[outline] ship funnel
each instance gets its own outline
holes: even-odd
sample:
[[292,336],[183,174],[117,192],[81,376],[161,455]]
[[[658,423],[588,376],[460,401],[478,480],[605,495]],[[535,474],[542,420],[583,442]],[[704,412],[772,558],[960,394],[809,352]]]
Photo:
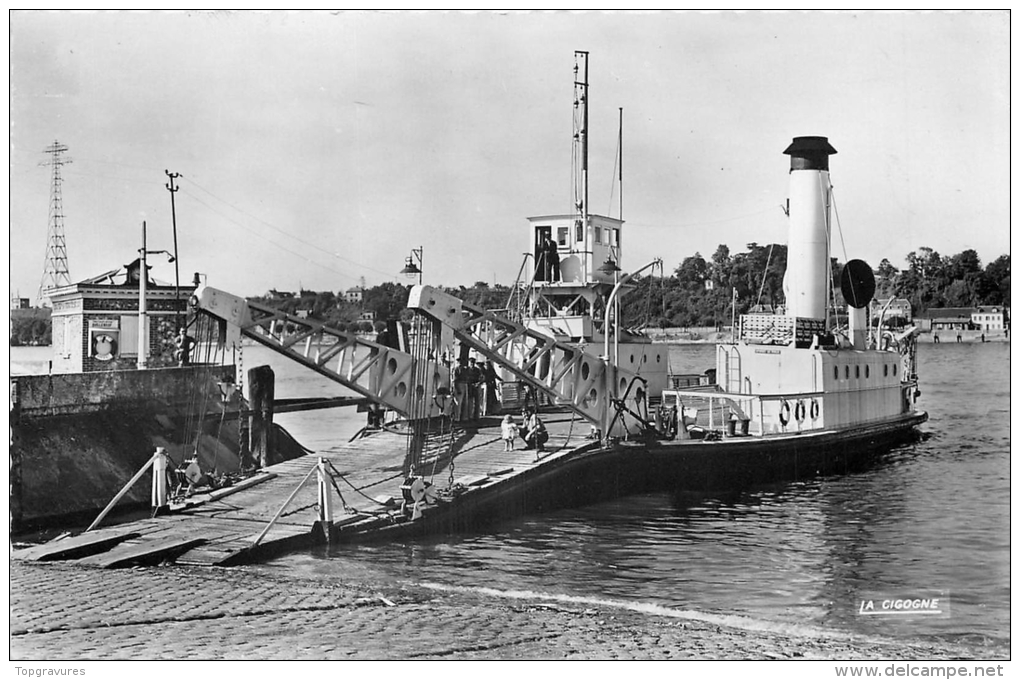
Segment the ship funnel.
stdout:
[[795,137],[783,154],[791,156],[789,208],[789,231],[787,261],[787,269],[784,279],[784,291],[787,303],[787,316],[826,319],[829,272],[829,209],[830,203],[829,156],[837,153],[824,136]]

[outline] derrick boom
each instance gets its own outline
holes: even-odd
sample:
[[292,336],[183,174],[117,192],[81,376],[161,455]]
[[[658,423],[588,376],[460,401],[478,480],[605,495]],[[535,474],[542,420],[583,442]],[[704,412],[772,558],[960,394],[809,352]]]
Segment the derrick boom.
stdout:
[[600,429],[615,430],[622,425],[622,418],[609,419],[625,405],[613,402],[617,395],[627,395],[642,409],[646,391],[643,383],[635,390],[631,389],[633,381],[644,382],[637,374],[611,366],[600,357],[587,351],[583,346],[559,341],[541,332],[474,306],[431,286],[421,285],[412,288],[407,306],[449,327],[459,341],[511,373],[519,380],[546,394],[558,405],[565,406]]
[[407,418],[425,418],[442,415],[450,387],[450,369],[435,361],[418,359],[410,354],[327,326],[320,322],[288,315],[271,307],[206,286],[195,291],[190,303],[195,310],[220,321],[220,339],[227,345],[239,346],[241,336],[249,338],[381,405]]

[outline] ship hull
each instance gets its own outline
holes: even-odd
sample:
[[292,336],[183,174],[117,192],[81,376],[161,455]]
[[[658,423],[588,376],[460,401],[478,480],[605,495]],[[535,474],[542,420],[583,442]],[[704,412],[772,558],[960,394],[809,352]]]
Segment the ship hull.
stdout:
[[917,426],[928,419],[924,412],[851,428],[764,437],[735,437],[714,441],[622,442],[604,449],[595,444],[575,450],[572,454],[509,476],[495,484],[467,491],[452,500],[427,508],[420,519],[395,523],[387,522],[350,531],[334,526],[333,539],[342,542],[417,538],[475,530],[498,520],[601,502],[637,493],[666,492],[681,498],[689,494],[726,496],[780,483],[790,483],[826,475],[850,473],[866,469],[893,446],[918,438]]

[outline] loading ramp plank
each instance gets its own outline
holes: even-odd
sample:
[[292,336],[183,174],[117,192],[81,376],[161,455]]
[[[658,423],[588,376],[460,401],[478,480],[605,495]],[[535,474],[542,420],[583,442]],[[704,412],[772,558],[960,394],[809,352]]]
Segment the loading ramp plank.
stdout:
[[116,568],[141,564],[153,564],[161,562],[183,552],[206,542],[206,538],[199,538],[170,537],[168,538],[144,541],[119,546],[106,553],[95,555],[79,560],[79,563],[105,568]]
[[84,533],[80,535],[63,538],[13,553],[13,558],[29,561],[47,561],[79,559],[107,551],[117,545],[130,539],[140,538],[141,534],[134,527],[123,527],[113,530],[103,530]]

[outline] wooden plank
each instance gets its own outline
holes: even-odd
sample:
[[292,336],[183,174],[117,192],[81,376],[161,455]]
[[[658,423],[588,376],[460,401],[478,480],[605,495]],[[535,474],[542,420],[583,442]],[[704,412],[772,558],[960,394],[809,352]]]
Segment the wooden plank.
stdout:
[[481,485],[488,481],[490,478],[488,474],[475,474],[471,475],[468,475],[457,478],[455,481],[465,486],[476,486]]
[[134,544],[123,545],[108,552],[82,559],[79,563],[108,568],[116,568],[138,564],[156,564],[168,558],[206,542],[206,538],[186,537],[171,537],[162,539],[144,541]]
[[88,532],[80,535],[62,539],[13,553],[12,557],[22,560],[39,561],[62,560],[77,559],[104,552],[124,541],[140,537],[140,533],[130,528],[122,528],[116,531]]
[[171,503],[171,510],[176,511],[188,509],[205,503],[215,501],[232,494],[252,487],[275,478],[277,475],[273,473],[260,473],[260,474],[247,478],[229,487],[225,487],[208,492],[201,493],[185,499],[182,503]]

